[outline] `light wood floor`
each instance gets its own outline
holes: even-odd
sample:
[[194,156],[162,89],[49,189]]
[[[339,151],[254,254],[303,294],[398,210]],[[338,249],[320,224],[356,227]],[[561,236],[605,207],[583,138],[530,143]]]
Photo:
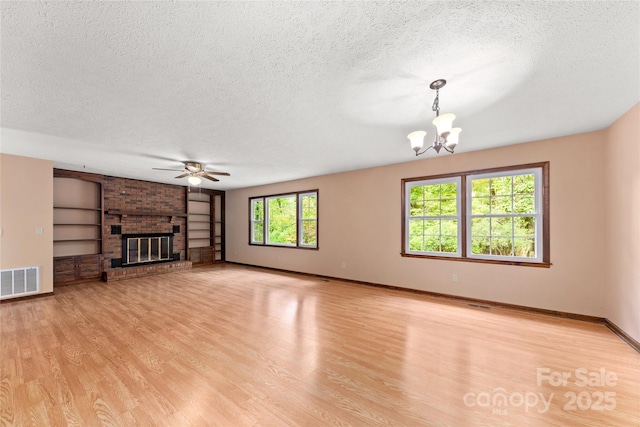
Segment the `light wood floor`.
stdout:
[[[602,325],[494,308],[490,310],[474,309],[463,303],[406,292],[231,265],[226,265],[112,283],[94,283],[58,288],[54,296],[0,305],[0,425],[66,426],[133,425],[152,426],[215,425],[223,426],[428,425],[469,426],[634,426],[640,418],[640,355]],[[556,373],[568,372],[567,385],[538,380],[538,369],[556,379]],[[600,377],[601,369],[611,373],[604,383],[580,386],[582,376]]]

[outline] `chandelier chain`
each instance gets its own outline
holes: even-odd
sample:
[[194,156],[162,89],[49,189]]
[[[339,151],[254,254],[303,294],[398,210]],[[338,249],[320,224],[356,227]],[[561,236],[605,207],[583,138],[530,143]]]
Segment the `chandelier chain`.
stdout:
[[439,108],[439,90],[436,90],[436,96],[433,103],[432,107],[432,111],[436,112],[436,118],[437,116],[438,118],[440,109]]

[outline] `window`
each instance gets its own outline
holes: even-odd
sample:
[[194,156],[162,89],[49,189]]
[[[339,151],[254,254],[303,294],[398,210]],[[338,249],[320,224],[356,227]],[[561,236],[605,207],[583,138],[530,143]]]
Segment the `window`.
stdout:
[[449,178],[420,181],[408,183],[407,188],[409,195],[406,200],[406,212],[408,212],[408,219],[405,232],[408,237],[407,253],[423,254],[421,253],[448,256],[460,256],[461,252],[460,235],[461,221],[460,208],[460,177]]
[[484,262],[537,266],[549,266],[549,243],[548,162],[544,163],[403,180],[403,230],[402,255]]
[[318,190],[250,198],[250,244],[259,245],[307,248],[318,248],[317,232],[318,228]]

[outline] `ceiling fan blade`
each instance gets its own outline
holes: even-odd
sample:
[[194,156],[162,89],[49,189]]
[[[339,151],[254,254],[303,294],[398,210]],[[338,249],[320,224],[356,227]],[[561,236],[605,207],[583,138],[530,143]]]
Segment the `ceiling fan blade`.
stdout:
[[182,178],[193,175],[189,172],[186,173],[182,174],[175,177],[176,178]]
[[204,171],[204,174],[216,175],[225,176],[230,176],[230,174],[226,172],[220,172],[208,171]]
[[202,176],[201,174],[202,178],[204,178],[214,182],[218,182],[219,180],[213,177],[203,174]]
[[157,170],[172,171],[176,171],[181,172],[185,170],[183,169],[173,169],[157,168],[152,168],[153,170]]

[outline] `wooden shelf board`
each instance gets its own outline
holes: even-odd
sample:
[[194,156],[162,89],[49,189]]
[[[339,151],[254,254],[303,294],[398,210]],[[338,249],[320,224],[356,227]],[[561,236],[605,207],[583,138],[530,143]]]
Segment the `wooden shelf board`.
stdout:
[[54,227],[57,226],[101,226],[101,224],[80,223],[79,223],[56,223],[55,222]]
[[61,240],[53,240],[54,243],[67,242],[85,242],[96,241],[98,242],[102,240],[103,239],[63,239]]
[[94,208],[76,207],[69,207],[57,206],[52,207],[55,209],[80,210],[96,211],[100,211],[103,209],[99,208]]
[[104,212],[108,215],[133,216],[158,216],[181,217],[185,217],[188,215],[185,213],[172,212],[156,211],[127,211],[113,210],[109,210]]

